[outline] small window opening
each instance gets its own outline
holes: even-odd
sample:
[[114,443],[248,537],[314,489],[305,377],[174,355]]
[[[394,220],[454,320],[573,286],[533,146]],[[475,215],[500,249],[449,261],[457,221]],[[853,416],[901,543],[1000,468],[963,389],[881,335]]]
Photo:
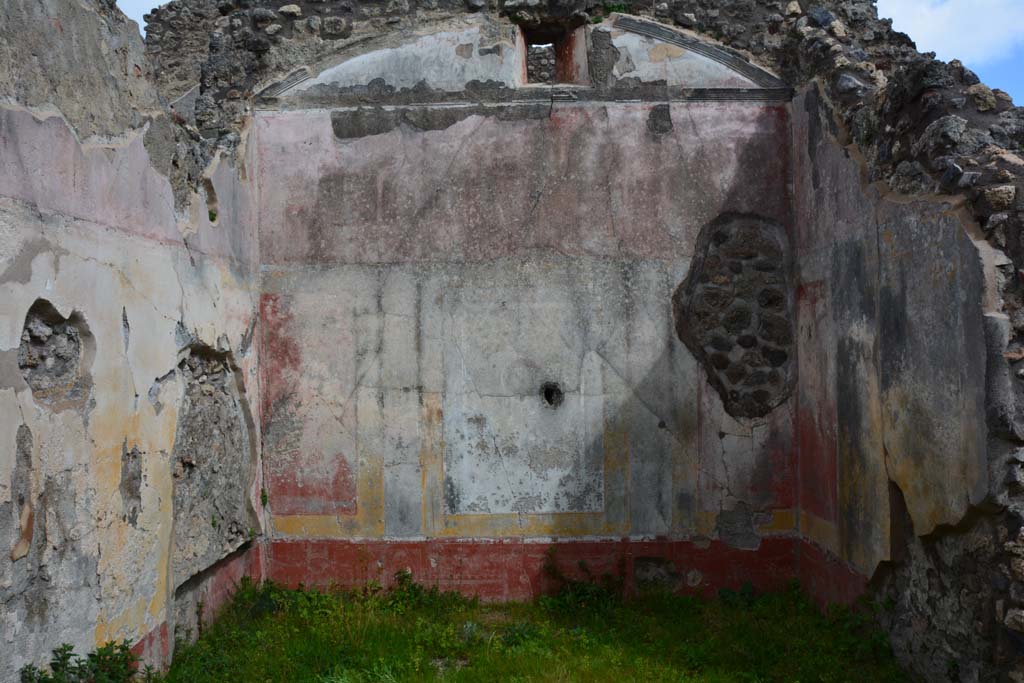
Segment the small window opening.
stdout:
[[[521,27],[526,49],[526,82],[532,85],[572,84],[586,84],[585,39],[582,28],[573,29],[559,24],[541,24],[534,27]],[[577,45],[583,50],[577,55]]]
[[555,408],[562,404],[564,398],[564,394],[560,386],[557,382],[545,382],[541,388],[541,395],[546,405]]

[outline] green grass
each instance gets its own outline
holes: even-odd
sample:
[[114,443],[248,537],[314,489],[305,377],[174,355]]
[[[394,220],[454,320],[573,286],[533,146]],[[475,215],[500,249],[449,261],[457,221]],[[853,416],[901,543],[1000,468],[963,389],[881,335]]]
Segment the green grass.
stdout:
[[615,590],[589,584],[569,583],[560,594],[525,604],[485,605],[455,594],[426,589],[399,575],[398,585],[389,592],[371,588],[358,592],[291,591],[272,585],[242,584],[233,602],[194,645],[180,647],[166,681],[177,683],[237,682],[256,683],[351,683],[405,681],[595,681],[787,683],[905,681],[884,640],[868,618],[839,608],[822,615],[796,587],[783,593],[755,596],[749,591],[727,592],[714,602],[653,592],[622,601]]

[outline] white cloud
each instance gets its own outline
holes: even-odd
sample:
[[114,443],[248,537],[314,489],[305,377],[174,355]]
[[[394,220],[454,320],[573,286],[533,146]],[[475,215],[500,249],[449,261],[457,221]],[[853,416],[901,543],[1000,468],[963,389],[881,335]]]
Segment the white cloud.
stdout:
[[969,64],[980,65],[997,61],[1010,55],[1016,48],[1024,43],[1024,0],[878,0],[879,15],[893,19],[895,29],[908,34],[922,51],[935,51],[940,58],[948,61],[955,58]]

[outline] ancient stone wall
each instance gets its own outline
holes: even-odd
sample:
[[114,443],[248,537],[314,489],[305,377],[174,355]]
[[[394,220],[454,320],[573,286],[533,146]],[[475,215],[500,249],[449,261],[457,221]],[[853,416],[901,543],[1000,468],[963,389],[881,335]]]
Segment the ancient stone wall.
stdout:
[[157,7],[144,16],[146,33],[145,42],[145,53],[153,69],[153,81],[160,96],[165,99],[178,114],[188,119],[194,116],[194,102],[198,94],[203,64],[208,60],[211,35],[222,15],[218,8],[218,3],[213,0],[182,0]]
[[[1004,479],[992,466],[986,422],[991,325],[998,314],[985,304],[994,298],[996,254],[964,216],[936,197],[909,203],[893,196],[888,187],[861,183],[862,164],[841,146],[832,113],[814,87],[794,101],[798,242],[798,334],[801,338],[797,418],[801,481],[801,525],[809,541],[851,564],[864,578],[874,578],[870,588],[902,659],[930,680],[983,680],[1015,658],[1000,648],[999,606],[1009,584],[999,563],[998,529],[1006,523],[993,504]],[[1003,364],[1002,350],[992,355]]]
[[[173,648],[176,625],[188,626],[202,603],[207,619],[225,597],[225,577],[258,570],[248,545],[261,534],[255,424],[245,407],[255,396],[255,223],[244,155],[199,169],[190,180],[179,162],[193,153],[189,135],[161,108],[137,30],[108,2],[31,1],[3,3],[0,126],[0,412],[0,681],[14,681],[22,664],[47,662],[51,649],[67,641],[84,653],[113,638],[137,643],[151,661],[165,661]],[[196,379],[188,362],[196,348],[208,348],[223,370]],[[201,484],[178,496],[174,469],[187,459]],[[223,519],[183,505],[182,499],[211,496]],[[207,400],[204,386],[217,388]]]
[[[939,543],[965,520],[1012,505],[1012,489],[1001,484],[1014,461],[1015,413],[1012,385],[994,387],[979,380],[1008,373],[1002,353],[1013,354],[1018,279],[1004,276],[1015,257],[1020,221],[1016,170],[1020,113],[1004,94],[986,88],[963,66],[942,64],[914,50],[912,42],[879,19],[871,2],[714,2],[684,0],[655,6],[655,16],[717,38],[775,68],[791,85],[819,82],[823,97],[799,101],[798,108],[813,105],[794,144],[802,151],[805,137],[817,149],[800,153],[812,161],[797,169],[797,217],[793,225],[797,272],[797,337],[812,335],[808,351],[800,354],[799,479],[808,483],[801,492],[799,529],[809,543],[802,558],[806,580],[823,597],[852,597],[881,563],[893,562],[898,576],[921,575],[920,553],[899,554],[922,537]],[[891,621],[897,644],[909,663],[942,650],[964,679],[1013,664],[1014,652],[992,653],[1015,640],[998,622],[1015,623],[1009,559],[1016,547],[1013,513],[986,519],[1004,528],[993,540],[992,557],[1001,567],[996,578],[950,559],[934,567],[953,584],[1000,585],[1000,593],[978,590],[978,599],[962,607],[987,619],[988,629],[972,642],[983,648],[986,666],[970,665],[981,651],[965,646],[950,609],[948,636],[930,634],[928,647]],[[919,202],[898,210],[896,201],[873,223],[853,219],[854,214],[874,215],[868,205],[882,201],[863,188],[864,181],[884,183],[883,195],[950,195],[947,206],[967,206],[969,213],[950,217],[942,204]],[[623,74],[620,48],[597,32],[591,34],[590,78],[598,89]],[[504,12],[529,27],[546,17],[569,23],[595,9],[582,3],[571,10],[505,3]],[[931,296],[918,281],[936,259],[953,264],[948,298]],[[905,506],[917,535],[895,539],[890,528]],[[706,371],[728,398],[730,364],[715,368],[708,354]],[[857,145],[860,166],[828,157],[850,141]],[[831,255],[813,231],[840,240],[849,253]],[[823,203],[832,186],[850,193],[843,203]],[[832,276],[845,278],[850,294],[836,297]],[[653,132],[664,125],[661,111],[653,111],[647,123]],[[886,592],[903,580],[879,578],[875,590]],[[958,463],[951,471],[933,469],[933,459]],[[926,602],[902,614],[922,614],[931,609]],[[900,505],[890,503],[890,481],[899,492]],[[268,49],[287,51],[287,35]],[[1003,350],[991,337],[1002,324]],[[947,331],[941,344],[932,335],[936,327]],[[927,664],[923,670],[935,677],[941,665]],[[914,249],[919,241],[929,242],[929,250]],[[929,444],[927,457],[919,452],[919,444]],[[946,358],[936,372],[933,358]]]
[[782,225],[749,215],[724,214],[703,228],[697,240],[694,259],[684,282],[672,298],[678,336],[702,363],[712,385],[719,393],[727,411],[736,417],[753,418],[764,417],[790,397],[795,377],[794,287],[790,279],[793,262],[787,231]]
[[[549,547],[567,563],[704,592],[749,581],[766,588],[797,575],[820,601],[875,598],[900,658],[929,681],[1020,680],[1024,605],[1019,394],[1024,302],[1020,283],[1024,112],[961,65],[936,62],[879,18],[871,1],[682,0],[624,7],[635,16],[611,15],[595,2],[504,1],[298,2],[177,0],[151,14],[146,47],[110,1],[13,0],[0,13],[0,199],[0,539],[0,676],[67,640],[84,651],[109,638],[129,638],[156,661],[213,614],[240,575],[267,573],[286,582],[383,580],[409,567],[417,579],[494,598],[526,598],[545,588],[539,570]],[[528,41],[554,44],[554,86],[530,89]]]
[[[536,594],[545,539],[561,538],[560,552],[581,559],[612,538],[662,538],[632,552],[642,561],[659,564],[689,590],[710,591],[733,579],[707,570],[738,550],[767,559],[788,545],[790,567],[796,556],[792,537],[791,412],[784,407],[743,423],[728,413],[700,367],[677,339],[670,297],[686,274],[702,229],[729,212],[762,216],[758,225],[788,225],[788,110],[770,100],[775,90],[749,96],[733,84],[756,84],[712,59],[665,46],[660,39],[616,29],[611,19],[588,30],[610,38],[595,54],[621,65],[605,74],[600,87],[578,86],[564,103],[524,86],[525,46],[513,25],[481,17],[423,27],[423,34],[362,48],[304,81],[284,84],[256,116],[263,271],[263,437],[272,520],[271,574],[291,581],[317,545],[339,555],[357,539],[387,539],[386,544],[357,541],[370,566],[328,565],[313,581],[389,580],[396,561],[414,554],[413,572],[429,581],[494,597],[523,598]],[[511,584],[487,576],[489,560],[475,548],[489,541],[524,573]],[[694,80],[740,101],[704,101],[683,92]],[[786,270],[781,227],[767,234],[777,252],[763,255],[779,273]],[[618,103],[603,94],[608,90],[645,99],[660,96],[662,102]],[[773,407],[786,403],[789,375],[777,382]],[[773,586],[785,570],[778,564],[757,579]],[[466,555],[459,573],[443,555]],[[790,344],[788,323],[770,337]],[[663,51],[662,74],[648,66]],[[776,290],[788,309],[785,277]]]
[[527,82],[542,84],[548,84],[553,82],[555,78],[555,65],[556,57],[553,45],[530,45],[527,57]]
[[[1012,275],[1019,263],[1019,121],[1023,112],[1004,94],[979,84],[976,76],[957,62],[947,65],[916,53],[902,35],[891,41],[875,19],[874,8],[839,2],[828,8],[808,8],[806,20],[797,21],[799,68],[818,77],[823,97],[813,92],[794,107],[795,119],[806,121],[806,132],[797,132],[797,192],[799,216],[826,216],[843,256],[802,258],[807,333],[818,337],[817,351],[802,346],[801,385],[799,436],[801,473],[836,469],[836,489],[812,490],[801,508],[816,544],[844,548],[839,552],[872,579],[869,590],[884,607],[881,617],[902,660],[928,680],[1018,680],[1022,674],[1018,611],[1020,577],[1015,572],[1020,516],[1014,477],[1020,442],[1016,383],[1011,374],[1018,344],[1019,279]],[[848,277],[854,296],[829,297],[837,277]],[[814,518],[831,508],[835,527]],[[840,161],[836,151],[847,144],[852,161]],[[862,192],[852,189],[867,182],[874,185]],[[807,153],[798,152],[806,135]],[[834,409],[838,419],[822,416]]]

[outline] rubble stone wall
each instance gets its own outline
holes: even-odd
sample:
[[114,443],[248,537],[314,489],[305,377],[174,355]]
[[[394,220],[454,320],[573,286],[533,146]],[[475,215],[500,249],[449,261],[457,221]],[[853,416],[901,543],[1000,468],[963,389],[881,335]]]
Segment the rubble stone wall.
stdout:
[[[176,0],[150,14],[146,44],[109,0],[11,0],[0,15],[0,245],[0,606],[0,678],[67,641],[84,651],[112,638],[129,638],[151,661],[167,661],[176,635],[193,635],[245,574],[308,582],[314,574],[353,584],[411,567],[419,579],[496,598],[524,598],[543,590],[540,560],[550,546],[565,558],[698,592],[749,580],[768,588],[796,575],[820,601],[871,597],[902,661],[929,681],[1024,680],[1024,561],[1019,367],[1023,354],[1024,111],[959,63],[939,63],[878,17],[872,0],[679,0],[625,5],[617,16],[598,3],[464,0],[328,1]],[[554,57],[568,84],[524,88],[529,60],[520,31],[560,37]]]

